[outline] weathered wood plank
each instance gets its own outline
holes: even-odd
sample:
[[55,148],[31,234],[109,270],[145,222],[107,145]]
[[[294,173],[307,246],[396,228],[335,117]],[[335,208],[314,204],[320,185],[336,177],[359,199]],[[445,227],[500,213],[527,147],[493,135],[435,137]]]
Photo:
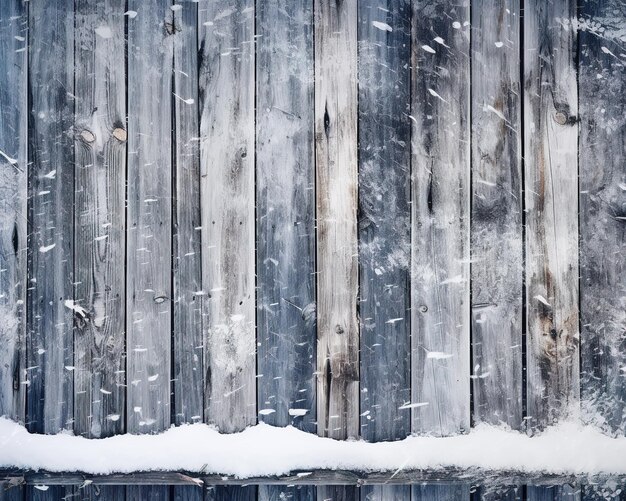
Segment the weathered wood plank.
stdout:
[[471,499],[474,501],[523,501],[523,488],[519,486],[500,485],[496,483],[492,485],[488,484],[482,485],[475,488],[472,493]]
[[411,499],[411,486],[407,485],[377,485],[375,486],[364,486],[360,488],[360,497],[361,501],[405,501]]
[[316,488],[315,486],[306,485],[296,486],[278,486],[260,485],[258,488],[258,501],[313,501],[317,499]]
[[333,485],[319,485],[317,488],[317,501],[355,501],[360,500],[360,492],[359,488],[355,486]]
[[[361,357],[360,433],[366,440],[375,441],[402,439],[411,433],[411,409],[406,407],[411,398],[410,353],[410,303],[411,213],[410,209],[411,107],[411,2],[403,0],[361,0],[358,9],[358,29],[359,189],[359,254]],[[384,498],[394,498],[403,494],[384,494]],[[362,492],[368,499],[379,494]]]
[[202,321],[202,304],[203,298],[201,268],[201,216],[199,149],[198,84],[197,15],[198,3],[190,0],[184,0],[173,5],[174,51],[174,84],[173,95],[174,143],[174,187],[175,201],[173,217],[173,285],[174,289],[173,316],[173,378],[174,403],[172,423],[178,423],[202,421],[204,405],[204,365]]
[[74,495],[71,499],[79,501],[92,501],[96,500],[109,501],[126,501],[126,490],[124,486],[118,485],[111,485],[97,486],[89,484],[80,484],[74,486]]
[[255,223],[254,202],[255,196],[254,173],[255,153],[254,107],[255,81],[254,4],[252,0],[227,0],[219,2],[199,2],[199,32],[201,63],[199,76],[202,221],[202,265],[204,298],[205,344],[205,421],[216,425],[224,432],[234,432],[256,423],[255,334]]
[[170,423],[171,286],[171,182],[172,174],[171,129],[172,71],[173,47],[170,2],[163,0],[131,0],[127,7],[138,14],[128,20],[128,161],[127,284],[127,431],[134,433],[153,433],[166,429]]
[[184,486],[172,486],[172,497],[173,501],[203,501],[204,497],[204,486],[200,485],[188,485]]
[[357,52],[357,0],[336,1],[322,0],[314,3],[315,35],[315,125],[317,229],[317,318],[318,334],[317,357],[317,409],[318,431],[320,435],[338,439],[357,436],[359,424],[359,335],[357,317],[358,274],[357,221]]
[[578,71],[580,114],[579,157],[580,165],[580,254],[581,264],[580,297],[582,367],[581,382],[584,418],[615,434],[626,435],[626,278],[626,114],[626,72],[621,54],[626,51],[626,44],[623,35],[626,18],[626,4],[616,0],[589,0],[582,3],[579,12],[581,27],[579,34],[579,62]]
[[166,486],[155,486],[143,485],[141,486],[130,486],[126,488],[126,501],[143,501],[147,500],[154,501],[170,501],[170,489]]
[[522,226],[521,157],[521,121],[520,46],[520,0],[477,0],[472,3],[472,71],[471,78],[472,108],[472,180],[471,242],[472,336],[472,375],[475,422],[503,423],[520,430],[522,423],[523,236]]
[[527,491],[527,499],[530,501],[576,501],[580,500],[581,489],[580,486],[574,484],[570,485],[565,484],[563,485],[541,486],[528,486]]
[[74,167],[73,129],[74,113],[74,3],[64,0],[29,3],[29,94],[30,98],[29,139],[29,241],[27,309],[27,351],[28,355],[27,426],[31,432],[55,433],[63,429],[71,429],[73,418],[73,372],[64,368],[73,366],[73,311],[65,305],[73,299]]
[[315,271],[315,195],[313,69],[313,2],[309,0],[265,0],[257,2],[257,129],[257,301],[258,399],[259,419],[270,424],[282,426],[292,424],[311,433],[316,431],[315,371],[316,367]]
[[0,124],[0,324],[0,414],[24,423],[26,386],[24,382],[26,375],[25,345],[26,313],[24,307],[26,297],[27,261],[27,200],[28,196],[27,177],[28,110],[27,95],[27,73],[28,21],[26,4],[19,0],[4,1],[0,15]]
[[0,482],[0,501],[24,501],[25,497],[26,487],[21,485],[16,485],[6,482]]
[[74,346],[74,432],[89,438],[100,438],[123,432],[125,423],[125,277],[124,268],[125,252],[126,108],[125,67],[123,63],[125,22],[123,14],[125,5],[124,0],[108,0],[96,3],[89,0],[80,0],[76,2],[75,27],[75,156],[76,160],[75,185],[74,304],[76,308]]
[[576,35],[570,24],[561,21],[576,18],[576,2],[568,0],[550,3],[537,0],[529,0],[525,3],[524,26],[524,123],[526,239],[527,356],[527,408],[529,429],[540,428],[568,415],[578,403],[579,385],[578,260],[577,105],[577,89],[575,63]]
[[73,497],[74,491],[73,486],[54,486],[28,485],[25,489],[25,499],[29,501],[62,501]]
[[204,501],[257,501],[257,486],[241,486],[231,485],[229,486],[209,487],[205,492]]
[[470,501],[470,485],[459,484],[453,485],[441,485],[424,484],[420,485],[416,485],[411,488],[412,501]]
[[412,409],[413,432],[445,436],[469,430],[470,421],[469,342],[469,204],[470,200],[469,165],[469,1],[438,0],[430,3],[414,2],[413,21],[413,69],[412,116],[414,120],[412,140],[412,319],[412,403],[419,406]]

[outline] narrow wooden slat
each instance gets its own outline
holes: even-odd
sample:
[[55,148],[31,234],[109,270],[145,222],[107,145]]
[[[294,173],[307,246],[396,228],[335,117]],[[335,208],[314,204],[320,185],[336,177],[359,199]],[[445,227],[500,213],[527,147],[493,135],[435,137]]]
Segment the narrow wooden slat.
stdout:
[[411,397],[410,356],[410,293],[411,221],[410,198],[411,121],[409,116],[411,104],[411,4],[408,0],[361,0],[359,4],[358,14],[359,32],[358,36],[359,178],[359,253],[361,356],[360,434],[368,441],[395,440],[405,438],[411,431],[411,409],[406,407]]
[[205,491],[204,501],[256,501],[257,497],[257,487],[252,485],[248,486],[241,486],[232,485],[228,486],[210,487]]
[[72,499],[79,501],[126,501],[127,499],[125,487],[120,485],[111,485],[99,486],[80,484],[74,486],[74,496]]
[[65,367],[73,367],[73,310],[66,305],[72,305],[73,295],[74,152],[73,146],[74,93],[74,4],[65,0],[53,0],[29,4],[29,85],[30,107],[29,132],[29,243],[27,309],[27,342],[28,362],[27,426],[31,432],[55,433],[63,429],[71,429],[73,418],[73,372]]
[[26,249],[27,237],[27,147],[28,127],[27,72],[28,21],[26,5],[20,0],[4,2],[0,14],[0,122],[0,271],[0,347],[0,414],[21,422],[24,421],[26,387],[25,382],[25,338],[26,320],[24,306],[26,297],[27,259]]
[[255,294],[254,139],[254,81],[255,55],[254,32],[254,0],[226,0],[199,3],[199,32],[201,63],[199,76],[202,221],[202,261],[205,331],[205,421],[217,425],[222,432],[238,431],[256,422],[255,335]]
[[78,0],[76,4],[75,27],[76,46],[75,59],[75,141],[76,175],[75,186],[74,304],[77,309],[75,316],[74,359],[74,432],[89,438],[100,438],[123,432],[125,423],[125,278],[124,270],[125,246],[126,112],[125,108],[126,92],[124,58],[124,0],[112,0],[96,3],[86,0]]
[[257,0],[257,104],[256,148],[257,152],[257,239],[258,399],[259,419],[270,424],[282,426],[292,424],[311,433],[316,431],[315,371],[316,367],[315,276],[315,195],[313,71],[313,4],[312,0]]
[[203,501],[204,497],[204,486],[200,485],[188,485],[184,486],[172,486],[172,497],[173,501]]
[[26,487],[21,485],[13,485],[7,482],[0,482],[0,501],[25,501],[25,497]]
[[358,436],[359,392],[359,334],[357,320],[358,271],[357,264],[357,82],[357,0],[321,0],[314,3],[315,41],[315,137],[316,159],[317,247],[317,315],[318,334],[317,357],[317,410],[318,434],[338,439]]
[[472,375],[475,421],[496,424],[505,423],[514,429],[520,429],[522,422],[522,355],[523,259],[521,171],[520,10],[519,0],[477,0],[472,3],[472,99],[472,196],[471,229],[472,351]]
[[34,485],[35,486],[28,485],[25,489],[25,498],[29,501],[61,501],[72,498],[74,494],[74,487],[70,486],[50,486],[50,487]]
[[127,423],[128,431],[134,433],[151,433],[165,430],[170,423],[171,285],[171,176],[171,116],[172,32],[172,13],[169,2],[162,0],[139,1],[131,0],[127,7],[138,14],[128,20],[128,169],[127,276]]
[[575,63],[576,35],[570,24],[562,21],[576,17],[576,2],[568,0],[550,3],[537,0],[529,0],[525,3],[524,26],[524,112],[526,240],[527,354],[527,399],[528,424],[531,429],[540,428],[566,416],[578,402],[579,389],[578,256],[577,109],[577,93]]
[[126,501],[142,501],[146,500],[155,501],[170,501],[170,489],[166,486],[155,486],[143,485],[141,486],[131,486],[127,487],[126,497]]
[[312,501],[317,499],[316,488],[315,486],[306,485],[300,486],[276,486],[260,485],[258,488],[258,501]]
[[469,484],[444,485],[426,484],[413,486],[411,491],[412,501],[470,501],[470,488]]
[[412,398],[413,432],[445,436],[469,430],[470,421],[469,368],[469,198],[469,2],[438,1],[427,3],[415,2],[413,16],[413,70],[412,115],[413,119],[412,152],[412,295],[411,300],[412,324]]
[[580,117],[579,155],[580,163],[580,254],[581,264],[580,297],[582,367],[581,382],[584,415],[586,420],[598,425],[615,434],[626,435],[626,314],[626,234],[624,230],[626,222],[626,72],[622,55],[626,50],[623,28],[626,23],[626,4],[616,0],[590,0],[582,3],[579,9],[583,29],[579,34],[579,61],[578,70]]
[[335,485],[317,485],[317,501],[355,501],[360,500],[360,492],[359,488],[355,486]]
[[360,490],[360,497],[361,501],[405,501],[411,499],[411,486],[407,485],[395,485],[391,486],[387,485],[378,485],[374,486],[363,486]]
[[184,0],[174,5],[174,90],[173,108],[174,120],[174,191],[175,195],[173,245],[173,283],[174,291],[173,314],[173,386],[174,396],[173,423],[178,423],[202,421],[204,405],[204,363],[202,321],[202,302],[204,297],[201,284],[201,221],[198,99],[197,2]]

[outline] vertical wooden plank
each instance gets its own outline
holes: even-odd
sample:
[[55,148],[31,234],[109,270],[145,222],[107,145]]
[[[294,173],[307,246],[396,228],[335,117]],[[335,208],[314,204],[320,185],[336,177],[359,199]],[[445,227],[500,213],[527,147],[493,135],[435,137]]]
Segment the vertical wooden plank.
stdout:
[[0,78],[0,320],[0,344],[3,348],[0,352],[0,414],[20,422],[24,421],[26,387],[24,383],[26,363],[25,356],[25,334],[26,322],[24,306],[26,297],[27,259],[26,249],[27,235],[27,144],[28,127],[27,74],[28,23],[27,6],[20,0],[12,0],[4,3],[0,13]]
[[177,486],[172,486],[172,499],[175,501],[203,501],[204,497],[204,488],[201,486]]
[[51,486],[37,485],[27,485],[25,488],[26,495],[25,499],[32,501],[62,501],[73,497],[74,491],[73,486],[63,486],[55,485]]
[[623,29],[626,22],[626,7],[623,2],[612,0],[589,0],[582,3],[579,12],[582,30],[578,33],[580,50],[578,72],[580,115],[579,158],[580,164],[580,254],[581,264],[580,297],[582,368],[581,381],[584,418],[615,434],[626,435],[626,314],[626,234],[624,230],[626,217],[626,72],[621,54],[626,51]]
[[452,484],[448,485],[442,484],[421,484],[421,485],[412,485],[412,501],[470,501],[470,486],[466,484]]
[[200,132],[202,219],[202,260],[203,288],[206,292],[204,313],[206,338],[205,348],[205,421],[217,425],[222,432],[234,432],[256,423],[255,334],[255,203],[254,92],[255,54],[253,0],[224,0],[199,3],[200,76]]
[[75,133],[75,230],[74,263],[75,288],[74,301],[75,314],[74,401],[74,433],[90,438],[100,438],[123,432],[125,421],[125,278],[123,263],[125,259],[125,212],[126,142],[125,109],[126,91],[124,59],[125,41],[124,1],[108,0],[96,3],[86,0],[80,0],[76,2],[75,30],[76,43],[75,60],[75,92],[76,100]]
[[472,344],[472,376],[475,421],[496,424],[504,423],[514,429],[521,429],[522,419],[523,236],[522,228],[521,149],[520,21],[520,0],[477,0],[472,3],[472,86],[472,191],[471,236]]
[[203,362],[202,301],[204,297],[201,284],[201,245],[199,139],[198,97],[197,2],[189,0],[181,0],[173,5],[174,51],[174,87],[173,91],[174,135],[174,187],[175,201],[173,219],[174,224],[173,241],[173,285],[174,289],[173,318],[174,405],[172,421],[177,424],[202,421],[204,405]]
[[205,493],[204,501],[256,501],[257,497],[257,486],[235,486],[221,486],[209,488]]
[[29,243],[27,309],[27,340],[28,364],[27,425],[31,432],[50,433],[72,428],[73,414],[73,372],[65,368],[73,366],[73,310],[67,306],[72,305],[73,290],[74,156],[72,132],[74,117],[74,3],[66,0],[29,3],[29,85],[30,107],[29,132]]
[[95,501],[99,500],[106,501],[126,501],[126,488],[122,485],[96,485],[91,484],[87,485],[74,486],[74,494],[71,499],[79,501]]
[[357,68],[357,0],[321,0],[314,2],[315,42],[315,136],[316,158],[317,252],[318,343],[317,348],[317,408],[318,434],[338,439],[358,436],[359,392],[359,335],[357,319],[358,270],[357,225]]
[[521,486],[509,486],[485,484],[485,485],[478,486],[472,494],[471,499],[477,501],[523,501],[523,490]]
[[576,501],[580,500],[581,489],[579,485],[574,485],[564,484],[566,485],[542,486],[528,486],[527,491],[527,499],[530,501]]
[[25,501],[25,496],[26,488],[21,485],[15,485],[8,482],[0,482],[0,501]]
[[295,486],[276,486],[260,485],[258,488],[258,501],[312,501],[317,499],[316,492],[316,486],[299,485]]
[[257,241],[258,399],[259,419],[270,424],[281,426],[292,424],[311,433],[316,431],[315,371],[316,367],[315,276],[315,193],[313,73],[313,0],[257,0],[257,128]]
[[405,501],[411,499],[411,485],[370,485],[361,487],[360,492],[361,496],[360,497],[361,501]]
[[415,2],[413,16],[413,77],[412,108],[413,125],[412,146],[412,321],[412,411],[414,432],[445,436],[469,430],[470,420],[469,343],[469,205],[470,199],[469,166],[469,1],[438,0],[430,3]]
[[[411,2],[407,0],[361,0],[358,9],[358,20],[359,196],[359,253],[361,356],[360,434],[368,441],[395,440],[405,438],[411,431],[411,408],[407,406],[411,397],[410,358],[410,275],[411,239],[410,185],[411,131]],[[362,491],[362,499],[371,499],[388,489],[390,500],[406,490],[405,496],[409,496],[408,488],[386,488]]]
[[568,20],[576,17],[576,2],[569,0],[554,2],[529,0],[525,3],[524,30],[524,112],[526,242],[527,352],[527,401],[528,423],[531,429],[542,428],[569,414],[579,402],[578,241],[577,96],[575,60],[576,34]]
[[126,487],[126,501],[143,501],[147,500],[154,501],[169,501],[170,497],[170,490],[169,486],[155,485],[134,485]]
[[319,485],[316,487],[317,493],[317,501],[355,501],[360,500],[360,488],[354,486],[338,485]]
[[172,12],[167,0],[130,1],[128,8],[138,14],[128,20],[128,232],[127,249],[127,371],[128,431],[132,433],[154,433],[166,429],[170,423],[171,289],[171,168],[172,32]]

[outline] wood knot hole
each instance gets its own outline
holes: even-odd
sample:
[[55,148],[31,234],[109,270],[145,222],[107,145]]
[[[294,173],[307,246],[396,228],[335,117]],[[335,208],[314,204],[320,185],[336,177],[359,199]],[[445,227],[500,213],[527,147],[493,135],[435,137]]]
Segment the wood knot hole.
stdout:
[[345,332],[341,325],[337,324],[335,327],[335,332],[340,335],[344,333]]
[[560,125],[564,125],[566,124],[568,120],[566,115],[562,112],[557,112],[554,116],[554,120]]
[[89,143],[93,143],[95,140],[95,135],[90,131],[86,129],[79,134],[84,142]]
[[163,303],[167,298],[166,295],[162,294],[158,295],[156,295],[153,300],[154,300],[154,303],[159,304]]
[[126,141],[127,139],[127,133],[125,129],[118,127],[113,130],[113,136],[118,140],[122,142]]

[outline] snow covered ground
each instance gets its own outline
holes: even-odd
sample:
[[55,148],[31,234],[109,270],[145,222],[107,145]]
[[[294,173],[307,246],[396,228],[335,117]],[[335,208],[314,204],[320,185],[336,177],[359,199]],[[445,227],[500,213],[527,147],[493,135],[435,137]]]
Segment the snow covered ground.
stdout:
[[260,424],[237,434],[225,435],[206,425],[198,424],[175,427],[159,435],[123,435],[101,440],[90,440],[70,435],[43,436],[28,433],[24,427],[0,417],[0,468],[41,469],[56,472],[81,472],[93,474],[123,473],[158,470],[214,473],[242,478],[285,474],[291,471],[326,469],[369,471],[395,471],[405,469],[437,469],[447,467],[467,468],[476,467],[493,470],[572,474],[626,474],[626,437],[610,438],[593,428],[565,422],[533,438],[519,433],[482,425],[472,430],[471,434],[447,438],[410,437],[401,441],[375,444],[358,441],[335,441],[304,433],[292,427],[282,429]]

